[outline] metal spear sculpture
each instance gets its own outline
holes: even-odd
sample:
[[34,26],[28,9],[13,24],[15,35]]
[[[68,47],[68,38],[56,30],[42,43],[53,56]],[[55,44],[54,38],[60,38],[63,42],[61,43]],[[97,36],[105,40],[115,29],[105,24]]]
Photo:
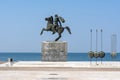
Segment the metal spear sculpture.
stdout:
[[97,48],[98,48],[98,30],[96,28],[96,51],[94,52],[94,56],[96,59],[96,65],[99,65],[97,63],[97,59],[99,56]]
[[94,56],[94,52],[92,50],[92,28],[90,31],[90,52],[89,50],[88,55],[90,59],[90,63],[91,65],[91,60]]
[[99,55],[101,59],[101,65],[102,63],[102,58],[106,57],[105,56],[105,54],[102,50],[103,46],[102,41],[102,34],[103,30],[101,28],[101,52],[100,50]]

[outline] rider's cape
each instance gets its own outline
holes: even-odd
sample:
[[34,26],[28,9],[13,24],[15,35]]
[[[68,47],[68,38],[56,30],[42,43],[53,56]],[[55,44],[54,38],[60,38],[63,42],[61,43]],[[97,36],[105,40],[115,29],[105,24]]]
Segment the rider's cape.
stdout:
[[65,22],[65,19],[59,16],[60,21],[63,23]]

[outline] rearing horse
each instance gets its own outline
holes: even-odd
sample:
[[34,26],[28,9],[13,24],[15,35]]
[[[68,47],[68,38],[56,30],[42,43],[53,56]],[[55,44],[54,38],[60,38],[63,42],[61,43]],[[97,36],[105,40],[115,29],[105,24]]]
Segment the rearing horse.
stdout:
[[41,36],[43,33],[43,31],[50,31],[54,33],[52,34],[57,33],[58,33],[59,36],[54,40],[57,41],[62,37],[62,34],[65,28],[69,33],[70,35],[71,33],[71,31],[69,27],[67,25],[66,27],[58,26],[56,29],[55,26],[53,23],[53,17],[51,16],[49,17],[44,19],[47,21],[47,28],[43,28],[40,34]]

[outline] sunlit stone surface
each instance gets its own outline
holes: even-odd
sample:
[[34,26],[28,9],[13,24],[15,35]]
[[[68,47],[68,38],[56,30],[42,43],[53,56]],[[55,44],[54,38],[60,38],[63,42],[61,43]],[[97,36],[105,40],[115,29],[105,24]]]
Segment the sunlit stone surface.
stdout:
[[63,41],[44,41],[42,44],[42,51],[41,49],[42,53],[42,61],[66,61],[67,55],[67,42]]

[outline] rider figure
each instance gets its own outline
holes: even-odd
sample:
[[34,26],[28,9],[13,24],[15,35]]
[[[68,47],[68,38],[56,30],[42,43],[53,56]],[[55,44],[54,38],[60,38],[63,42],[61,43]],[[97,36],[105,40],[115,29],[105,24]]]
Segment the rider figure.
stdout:
[[61,22],[58,15],[56,13],[55,16],[54,23],[55,27],[60,27],[61,25],[62,27]]
[[63,23],[66,21],[64,19],[56,14],[55,13],[55,18],[53,20],[53,16],[51,16],[47,18],[44,19],[49,22],[47,24],[47,29],[51,29],[53,32],[54,35],[56,31],[61,27],[62,27],[61,21]]
[[[62,26],[60,18],[57,14],[55,14],[54,23],[54,30],[57,31],[59,27],[63,27]],[[53,34],[55,33],[54,31]]]

